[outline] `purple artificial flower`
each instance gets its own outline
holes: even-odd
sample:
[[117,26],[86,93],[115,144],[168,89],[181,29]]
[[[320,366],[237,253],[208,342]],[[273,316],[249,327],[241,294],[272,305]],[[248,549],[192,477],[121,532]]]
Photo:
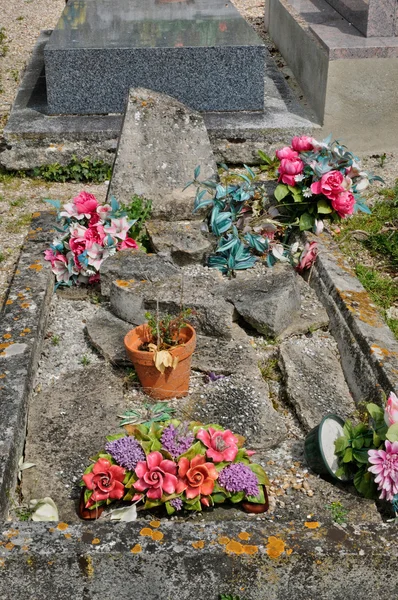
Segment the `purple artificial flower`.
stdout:
[[223,487],[229,492],[234,493],[243,491],[246,496],[258,496],[260,492],[259,490],[257,477],[253,471],[247,466],[242,463],[234,463],[227,466],[220,471],[218,480],[218,484]]
[[134,470],[139,461],[144,461],[146,457],[145,453],[141,446],[135,438],[130,436],[126,436],[109,442],[105,445],[105,449],[119,465],[131,471]]
[[378,484],[378,488],[381,492],[380,499],[385,499],[388,501],[392,501],[395,494],[398,494],[398,442],[391,443],[390,441],[386,440],[385,445],[385,450],[368,450],[368,459],[372,466],[368,468],[368,471],[375,475],[375,483]]
[[170,501],[170,505],[177,511],[180,511],[183,507],[183,501],[179,498],[175,498]]
[[172,424],[168,425],[163,431],[161,438],[161,442],[163,447],[174,459],[187,451],[194,441],[194,434],[188,430],[188,425],[181,423],[177,428]]

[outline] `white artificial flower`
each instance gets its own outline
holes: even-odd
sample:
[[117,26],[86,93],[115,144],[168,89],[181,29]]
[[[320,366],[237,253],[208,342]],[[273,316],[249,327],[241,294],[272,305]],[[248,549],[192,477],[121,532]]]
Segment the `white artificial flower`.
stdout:
[[310,198],[313,194],[310,188],[309,189],[308,187],[303,189],[303,196],[306,198]]
[[304,175],[302,174],[299,174],[295,175],[295,180],[296,182],[300,182],[304,179]]

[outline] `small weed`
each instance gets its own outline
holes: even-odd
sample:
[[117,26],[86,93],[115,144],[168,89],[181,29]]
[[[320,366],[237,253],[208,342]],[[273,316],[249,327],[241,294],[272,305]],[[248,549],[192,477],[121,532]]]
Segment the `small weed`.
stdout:
[[15,511],[16,516],[19,521],[28,521],[30,518],[32,514],[32,510],[26,507],[20,507],[16,508]]
[[94,294],[90,294],[89,299],[92,304],[101,304],[103,301],[104,303],[105,298],[100,294],[92,293]]
[[220,594],[219,600],[244,600],[239,597],[241,596],[229,595],[231,594],[224,595],[226,594]]
[[398,319],[388,318],[386,320],[388,325],[397,339],[398,339]]
[[60,341],[60,336],[56,334],[52,336],[51,340],[51,344],[54,346],[58,346]]
[[24,17],[22,16],[20,16],[15,19],[18,21],[23,21],[24,19]]
[[11,69],[10,72],[11,77],[13,78],[16,83],[18,83],[19,79],[19,70],[17,69]]
[[346,523],[347,519],[348,511],[338,500],[329,504],[324,507],[331,512],[331,517],[335,523],[340,524]]
[[20,197],[13,200],[10,203],[11,208],[12,207],[18,207],[22,206],[26,203],[27,199],[26,197]]
[[278,366],[278,358],[272,358],[264,362],[259,361],[259,368],[262,376],[264,380],[268,380],[279,381],[281,376]]
[[7,44],[5,43],[7,38],[7,36],[5,32],[6,31],[4,27],[3,27],[1,28],[0,29],[0,57],[5,57],[8,52],[9,48]]
[[7,224],[5,228],[8,233],[19,233],[23,228],[27,227],[30,223],[32,218],[30,214],[26,214],[11,222]]
[[4,253],[0,251],[0,263],[4,261],[6,257],[5,257]]
[[139,382],[138,377],[135,370],[132,368],[126,368],[126,373],[123,379],[123,383],[126,388],[130,388],[133,385]]
[[275,177],[277,176],[277,169],[279,165],[280,161],[275,155],[273,158],[261,151],[258,151],[258,154],[263,163],[260,166],[260,170],[267,172],[270,176]]
[[136,220],[129,233],[129,236],[135,240],[146,250],[150,250],[150,242],[144,226],[146,221],[150,219],[152,212],[152,201],[143,198],[139,196],[134,195],[130,204],[123,207],[129,220]]
[[85,353],[81,358],[80,362],[84,367],[89,365],[91,361],[90,360],[89,358]]
[[357,277],[369,293],[373,301],[381,307],[386,309],[393,305],[398,299],[398,283],[394,282],[390,276],[379,274],[379,271],[361,264],[357,264],[355,270]]
[[112,166],[102,161],[88,158],[88,157],[78,161],[77,156],[73,156],[71,162],[64,166],[57,163],[37,167],[29,173],[34,177],[43,179],[46,181],[65,183],[66,181],[101,183],[111,178]]

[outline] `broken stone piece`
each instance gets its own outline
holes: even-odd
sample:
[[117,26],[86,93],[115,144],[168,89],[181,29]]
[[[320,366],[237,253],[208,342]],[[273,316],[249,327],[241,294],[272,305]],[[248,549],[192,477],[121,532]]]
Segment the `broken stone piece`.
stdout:
[[205,254],[210,252],[213,248],[214,242],[201,231],[201,221],[180,221],[176,222],[160,221],[151,220],[145,225],[152,245],[155,251],[169,255],[174,264],[182,266],[194,263],[203,263]]
[[109,310],[101,307],[91,319],[86,324],[86,332],[91,343],[102,355],[106,359],[115,365],[122,366],[131,366],[131,362],[128,357],[124,345],[124,337],[132,328],[131,324],[127,323],[113,315]]

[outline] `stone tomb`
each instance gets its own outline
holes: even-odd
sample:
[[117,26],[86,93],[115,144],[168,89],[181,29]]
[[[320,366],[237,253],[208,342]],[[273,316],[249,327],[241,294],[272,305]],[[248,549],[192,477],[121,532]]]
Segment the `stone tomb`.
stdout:
[[122,112],[129,87],[142,87],[169,94],[191,107],[201,111],[262,110],[264,105],[264,81],[265,45],[228,0],[189,0],[178,2],[154,0],[69,0],[45,49],[45,62],[48,105],[50,114],[101,114]]

